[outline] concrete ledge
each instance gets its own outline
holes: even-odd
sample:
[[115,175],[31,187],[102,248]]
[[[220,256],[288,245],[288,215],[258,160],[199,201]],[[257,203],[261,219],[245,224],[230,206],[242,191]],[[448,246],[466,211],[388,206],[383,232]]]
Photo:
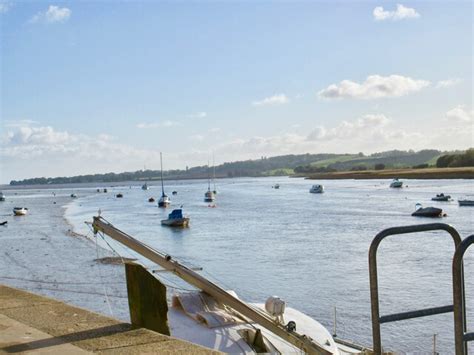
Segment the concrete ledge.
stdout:
[[193,354],[219,354],[221,353],[182,340],[160,334],[143,328],[135,329],[129,324],[51,299],[24,291],[0,285],[0,353],[40,353],[62,354],[69,353],[109,353],[130,354],[149,353],[172,354],[180,353]]

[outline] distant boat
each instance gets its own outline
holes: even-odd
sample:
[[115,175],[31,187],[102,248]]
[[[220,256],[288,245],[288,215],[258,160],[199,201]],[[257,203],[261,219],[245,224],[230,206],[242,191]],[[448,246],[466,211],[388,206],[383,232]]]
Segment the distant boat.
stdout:
[[315,185],[313,185],[309,191],[311,193],[322,193],[324,192],[324,188],[323,185],[317,184]]
[[27,214],[28,212],[28,208],[22,207],[14,207],[13,209],[13,213],[17,216],[23,216]]
[[466,199],[461,199],[463,200],[458,200],[459,206],[474,206],[474,200]]
[[165,208],[169,206],[171,202],[170,198],[166,195],[164,190],[163,173],[162,154],[160,151],[160,157],[161,175],[162,195],[159,200],[158,203],[158,207],[160,207]]
[[74,193],[73,193],[69,196],[72,198],[77,198],[77,195]]
[[108,191],[107,188],[104,188],[103,191],[105,193],[109,192]]
[[155,199],[152,197],[151,196],[148,200],[148,202],[153,203],[151,202],[155,202]]
[[179,193],[177,191],[173,191],[172,194],[172,195],[176,195]]
[[423,217],[442,217],[443,213],[442,209],[437,208],[433,207],[422,207],[422,205],[418,203],[415,207],[415,212],[412,213],[412,216]]
[[449,195],[444,195],[442,192],[441,194],[437,194],[436,196],[431,199],[434,201],[449,201],[451,200],[451,196]]
[[149,188],[146,182],[144,182],[146,183],[142,185],[141,189],[144,190],[148,190]]
[[393,180],[390,185],[391,188],[402,188],[403,186],[403,181],[401,181],[397,178],[393,179]]
[[123,194],[122,193],[118,193],[116,196],[116,198],[123,198]]
[[182,213],[182,209],[175,209],[168,215],[168,219],[164,220],[161,221],[161,224],[166,226],[175,227],[188,227],[189,223],[189,217],[184,217]]
[[216,198],[215,193],[214,191],[211,191],[210,186],[210,181],[209,166],[209,162],[208,165],[208,191],[205,192],[204,199],[205,202],[211,202],[215,201]]
[[0,192],[0,201],[5,201],[5,194],[4,196],[3,192]]
[[280,187],[280,185],[278,184],[273,185],[275,186],[271,186],[275,189],[279,189]]

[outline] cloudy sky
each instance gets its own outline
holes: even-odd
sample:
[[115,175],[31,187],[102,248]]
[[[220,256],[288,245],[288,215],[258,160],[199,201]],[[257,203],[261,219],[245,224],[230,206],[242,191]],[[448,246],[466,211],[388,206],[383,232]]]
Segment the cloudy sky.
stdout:
[[217,163],[291,153],[360,152],[370,153],[390,149],[465,149],[473,146],[473,6],[471,1],[402,1],[310,1],[292,2],[204,1],[160,2],[156,1],[122,2],[101,1],[21,2],[0,0],[1,45],[0,182],[39,176],[69,176],[78,174],[129,171],[159,168],[159,152],[163,151],[165,169],[206,164],[213,151]]

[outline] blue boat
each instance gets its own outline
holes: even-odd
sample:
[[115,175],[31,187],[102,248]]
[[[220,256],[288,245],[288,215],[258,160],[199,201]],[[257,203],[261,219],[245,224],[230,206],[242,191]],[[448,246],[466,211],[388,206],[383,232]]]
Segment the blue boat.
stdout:
[[160,221],[162,225],[164,225],[174,227],[187,227],[189,224],[189,218],[183,216],[182,209],[175,209],[168,215],[168,219]]

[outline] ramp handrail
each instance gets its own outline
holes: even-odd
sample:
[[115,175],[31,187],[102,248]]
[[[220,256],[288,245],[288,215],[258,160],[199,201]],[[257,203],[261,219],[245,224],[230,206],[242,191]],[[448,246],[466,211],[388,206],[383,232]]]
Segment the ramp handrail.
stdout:
[[[461,243],[461,238],[458,232],[452,226],[442,223],[427,224],[406,226],[387,228],[376,235],[371,244],[369,251],[369,268],[370,282],[371,304],[373,344],[373,350],[375,354],[382,354],[382,349],[380,324],[390,322],[438,314],[452,312],[454,308],[453,305],[444,306],[388,315],[380,317],[379,310],[378,278],[377,273],[377,250],[382,240],[389,236],[394,235],[414,233],[441,230],[448,232],[451,236],[454,242],[456,249]],[[460,269],[460,277],[462,286],[461,293],[464,300],[463,292],[464,286],[462,267]]]
[[452,269],[453,285],[454,320],[455,355],[467,355],[468,353],[467,342],[474,340],[474,332],[466,333],[467,325],[465,307],[465,301],[463,277],[463,257],[466,251],[474,242],[474,235],[471,235],[462,241],[460,245],[456,249],[453,259]]

